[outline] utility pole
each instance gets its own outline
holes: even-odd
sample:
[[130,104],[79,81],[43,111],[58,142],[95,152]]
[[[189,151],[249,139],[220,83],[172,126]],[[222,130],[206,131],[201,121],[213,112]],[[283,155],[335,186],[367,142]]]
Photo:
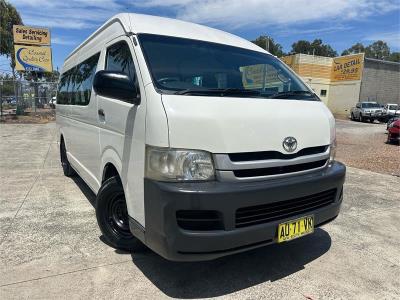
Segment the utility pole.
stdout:
[[269,48],[270,44],[270,40],[269,36],[266,36],[266,49],[269,53],[270,46]]

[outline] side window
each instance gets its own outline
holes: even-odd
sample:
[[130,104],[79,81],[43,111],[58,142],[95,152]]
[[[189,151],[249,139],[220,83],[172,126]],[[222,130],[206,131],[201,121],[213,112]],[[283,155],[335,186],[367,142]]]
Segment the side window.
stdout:
[[78,105],[88,105],[90,101],[91,94],[93,81],[99,58],[100,54],[99,52],[91,57],[79,64],[73,68],[62,74],[58,88],[58,94],[57,103],[61,104]]
[[75,93],[76,79],[75,81],[76,75],[76,67],[74,67],[74,68],[70,70],[69,78],[68,91],[67,90],[68,96],[68,103],[66,104],[74,105],[75,99]]
[[125,41],[121,41],[111,46],[107,49],[106,60],[106,65],[105,69],[111,71],[117,71],[122,72],[126,74],[130,77],[133,82],[137,81],[135,69],[134,64],[129,46]]
[[88,105],[90,101],[91,94],[94,77],[98,62],[99,57],[99,53],[86,60],[79,64],[76,68],[74,80],[75,85],[74,86],[75,93],[74,94],[74,105]]
[[68,88],[69,73],[68,72],[64,72],[66,73],[62,74],[60,80],[58,88],[57,99],[57,104],[67,104],[68,102],[68,96],[67,92]]

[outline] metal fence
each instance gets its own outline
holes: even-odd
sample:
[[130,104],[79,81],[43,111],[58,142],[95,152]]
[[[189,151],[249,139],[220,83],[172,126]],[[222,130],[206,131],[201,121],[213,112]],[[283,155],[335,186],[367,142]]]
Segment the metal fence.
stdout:
[[56,96],[57,82],[51,82],[37,81],[37,82],[22,80],[0,79],[0,95],[1,113],[6,114],[8,109],[22,112],[25,111],[35,111],[38,109],[47,108],[51,107],[52,98]]

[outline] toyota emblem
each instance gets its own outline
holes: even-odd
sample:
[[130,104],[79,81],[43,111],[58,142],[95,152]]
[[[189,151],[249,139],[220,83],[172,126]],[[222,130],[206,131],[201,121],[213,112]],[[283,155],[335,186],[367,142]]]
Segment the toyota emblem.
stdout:
[[283,141],[282,145],[284,149],[288,152],[292,152],[296,150],[297,148],[297,140],[293,137],[286,137]]

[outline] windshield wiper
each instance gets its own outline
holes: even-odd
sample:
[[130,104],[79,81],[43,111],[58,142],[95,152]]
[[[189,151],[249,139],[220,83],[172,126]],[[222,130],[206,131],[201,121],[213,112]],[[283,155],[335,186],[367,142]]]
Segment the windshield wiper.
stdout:
[[269,98],[276,99],[288,97],[293,96],[297,96],[302,95],[307,96],[311,96],[316,99],[318,99],[318,97],[313,93],[309,91],[301,90],[296,90],[292,91],[288,91],[280,92],[273,94],[270,96],[267,97]]
[[224,89],[186,89],[175,92],[174,94],[181,95],[185,95],[189,94],[194,95],[198,94],[200,95],[205,94],[210,95],[208,94],[220,96],[231,95],[256,95],[256,96],[260,95],[260,92],[255,90],[250,90],[234,88],[226,88]]

